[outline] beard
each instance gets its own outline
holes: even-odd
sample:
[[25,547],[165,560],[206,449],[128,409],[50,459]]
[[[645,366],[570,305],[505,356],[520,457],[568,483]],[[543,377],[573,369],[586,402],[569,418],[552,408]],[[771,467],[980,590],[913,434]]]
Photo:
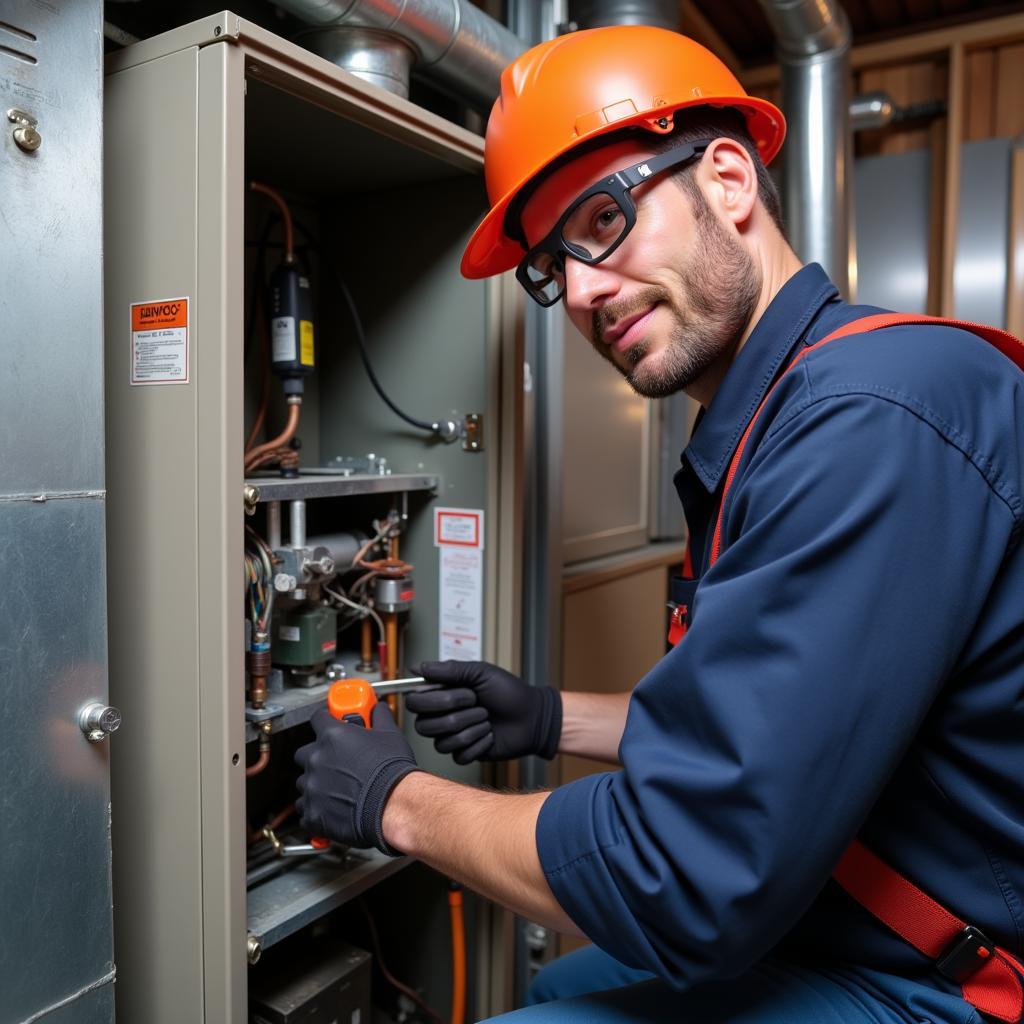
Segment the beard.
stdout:
[[[690,191],[696,227],[697,248],[680,274],[686,309],[682,309],[674,296],[665,288],[651,285],[627,302],[604,307],[593,315],[591,338],[598,353],[617,368],[638,395],[649,398],[663,398],[687,388],[735,346],[753,314],[763,279],[757,264],[719,222],[698,187]],[[655,304],[662,304],[672,315],[668,343],[655,359],[645,362],[651,344],[644,338],[624,352],[625,367],[616,362],[610,348],[601,341],[605,329],[624,318],[642,313]]]

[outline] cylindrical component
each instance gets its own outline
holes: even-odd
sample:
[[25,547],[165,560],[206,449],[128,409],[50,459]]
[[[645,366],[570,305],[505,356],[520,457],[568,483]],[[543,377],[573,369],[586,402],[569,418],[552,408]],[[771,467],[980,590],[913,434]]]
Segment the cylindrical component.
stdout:
[[302,32],[296,40],[316,53],[357,76],[394,94],[407,98],[409,94],[410,75],[416,58],[416,52],[406,41],[394,34],[373,29],[354,27],[333,27]]
[[262,946],[260,940],[252,934],[248,934],[247,939],[247,960],[250,965],[255,965],[260,959],[262,952]]
[[295,378],[311,374],[315,367],[313,310],[312,293],[309,280],[296,263],[285,261],[275,269],[270,280],[271,332],[271,364],[274,372],[283,377]]
[[677,31],[681,28],[681,8],[678,0],[577,0],[571,11],[573,20],[582,29],[619,25],[650,25]]
[[249,693],[251,706],[257,710],[264,706],[268,692],[266,678],[271,669],[271,650],[269,633],[257,630],[253,635],[247,656],[247,665],[250,676],[250,684]]
[[385,640],[387,648],[387,655],[386,664],[381,666],[382,679],[391,680],[397,678],[398,637],[398,617],[396,613],[385,612],[382,616],[385,628]]
[[351,566],[356,556],[368,540],[366,535],[358,531],[347,531],[324,535],[319,535],[307,537],[307,547],[312,548],[323,547],[329,551],[336,567],[339,571]]
[[855,132],[862,130],[887,126],[893,119],[896,113],[896,106],[892,98],[887,92],[876,91],[858,95],[853,97],[850,104],[850,112],[851,130]]
[[307,547],[306,524],[306,504],[304,499],[295,499],[290,502],[290,528],[289,543],[292,548],[303,548]]
[[375,666],[373,659],[373,650],[372,625],[371,621],[368,617],[363,619],[361,626],[360,660],[357,666],[357,670],[367,672],[372,671]]
[[282,544],[281,521],[281,501],[272,501],[267,503],[267,539],[269,547],[273,550],[281,548]]
[[415,597],[415,585],[411,576],[393,577],[377,577],[374,583],[375,590],[374,597],[374,604],[378,610],[388,613],[404,612],[410,609]]
[[464,1024],[466,995],[466,946],[462,891],[461,886],[451,880],[448,897],[450,912],[452,951],[452,995],[451,1024]]
[[852,149],[849,117],[850,47],[851,36],[846,14],[834,0],[760,0],[775,34],[783,81],[783,108],[788,126],[784,172],[783,205],[790,242],[803,262],[820,262],[843,294],[848,296],[851,249],[852,198],[849,179],[852,173]]
[[[365,64],[365,30],[373,29],[398,37],[415,52],[417,70],[428,76],[439,85],[484,110],[488,110],[499,93],[501,72],[527,48],[523,41],[468,0],[408,0],[400,4],[392,0],[277,0],[278,5],[310,24],[325,28],[355,28],[364,33],[364,39],[353,46],[341,46],[335,41],[318,43],[312,34],[303,37],[301,42],[313,48],[323,45],[338,54],[340,65],[356,74],[362,74],[360,63]],[[377,78],[377,83],[389,88],[399,64],[397,52],[392,50],[385,74],[381,76],[379,67],[369,69]]]

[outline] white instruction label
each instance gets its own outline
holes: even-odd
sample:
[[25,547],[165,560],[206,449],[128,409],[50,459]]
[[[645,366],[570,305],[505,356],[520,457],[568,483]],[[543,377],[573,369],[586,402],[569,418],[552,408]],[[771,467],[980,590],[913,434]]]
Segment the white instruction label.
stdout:
[[279,626],[278,635],[280,640],[291,642],[299,642],[301,635],[299,627],[286,625]]
[[480,510],[437,508],[435,512],[435,542],[439,550],[439,659],[478,660],[482,658],[483,528],[484,512]]
[[130,307],[131,339],[131,357],[130,384],[135,385],[188,383],[188,297],[179,297],[145,302],[132,303]]
[[292,362],[297,359],[295,339],[295,317],[277,317],[272,319],[272,362]]

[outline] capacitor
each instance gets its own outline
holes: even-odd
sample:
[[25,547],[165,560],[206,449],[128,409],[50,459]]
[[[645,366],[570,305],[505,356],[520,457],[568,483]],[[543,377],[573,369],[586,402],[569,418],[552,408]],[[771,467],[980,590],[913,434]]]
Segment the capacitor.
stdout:
[[270,280],[271,342],[271,364],[274,372],[285,379],[299,379],[313,372],[315,367],[313,301],[309,278],[303,273],[297,263],[286,258],[274,271]]

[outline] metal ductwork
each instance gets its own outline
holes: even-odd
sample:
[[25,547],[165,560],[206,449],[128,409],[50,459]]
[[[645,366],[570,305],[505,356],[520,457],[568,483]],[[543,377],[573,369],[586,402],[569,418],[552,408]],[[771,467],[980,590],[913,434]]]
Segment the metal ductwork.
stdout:
[[843,294],[848,296],[850,280],[852,205],[851,189],[852,155],[850,124],[850,28],[845,12],[834,0],[760,0],[776,38],[776,48],[782,71],[782,107],[789,125],[784,153],[783,208],[791,243],[802,261],[821,263]]
[[573,21],[582,29],[621,25],[650,25],[677,31],[681,29],[681,10],[679,0],[578,0],[571,9]]
[[501,71],[528,47],[514,34],[466,0],[274,0],[277,5],[314,27],[300,35],[297,41],[340,66],[392,92],[407,97],[412,69],[431,78],[436,84],[488,112],[499,92]]

